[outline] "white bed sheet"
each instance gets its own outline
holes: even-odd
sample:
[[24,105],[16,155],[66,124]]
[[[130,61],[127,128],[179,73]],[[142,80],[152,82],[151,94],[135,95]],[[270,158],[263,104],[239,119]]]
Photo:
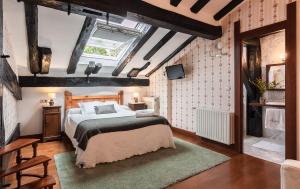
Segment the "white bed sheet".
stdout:
[[99,134],[93,137],[89,140],[85,151],[84,151],[77,147],[77,141],[73,137],[75,133],[77,125],[82,121],[91,119],[95,119],[132,116],[135,116],[135,112],[125,110],[117,113],[97,115],[95,114],[86,115],[80,114],[67,114],[65,121],[65,130],[66,134],[70,139],[75,147],[77,156],[76,160],[76,164],[85,168],[89,168],[94,167],[99,163],[103,163],[112,162],[125,159],[131,157],[135,155],[139,155],[158,150],[158,149],[163,148],[175,148],[175,146],[171,129],[168,126],[160,124],[133,130],[107,133]]

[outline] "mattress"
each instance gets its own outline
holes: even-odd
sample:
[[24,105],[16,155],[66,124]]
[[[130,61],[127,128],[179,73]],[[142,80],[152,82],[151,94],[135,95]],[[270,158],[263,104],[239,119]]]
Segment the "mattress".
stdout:
[[175,148],[175,146],[171,129],[164,124],[157,124],[146,127],[136,129],[127,131],[120,131],[100,134],[96,135],[89,139],[85,151],[78,147],[78,142],[73,138],[77,127],[82,121],[94,119],[119,118],[124,117],[135,116],[135,112],[131,111],[122,111],[117,113],[96,115],[96,114],[89,115],[75,114],[67,114],[65,121],[65,130],[66,134],[70,139],[76,150],[76,164],[81,167],[86,168],[95,167],[99,163],[105,163],[112,162],[129,158],[135,155],[140,155],[157,150],[161,148]]

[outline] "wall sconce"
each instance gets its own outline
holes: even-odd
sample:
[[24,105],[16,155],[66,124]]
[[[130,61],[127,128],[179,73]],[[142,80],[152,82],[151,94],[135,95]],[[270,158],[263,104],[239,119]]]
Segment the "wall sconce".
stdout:
[[54,93],[48,93],[49,103],[50,106],[53,106],[54,104],[54,99],[56,98],[56,94]]
[[281,62],[285,62],[286,58],[286,54],[285,53],[281,53],[279,56],[279,58],[283,61]]
[[211,57],[219,57],[226,56],[228,54],[225,50],[224,46],[221,40],[217,40],[219,41],[216,41],[216,43],[213,42],[211,46],[207,49],[208,52]]
[[[88,76],[87,77],[88,79],[90,75],[93,74],[97,74],[102,67],[102,64],[100,63],[95,64],[95,63],[94,61],[90,61],[84,73],[84,74]],[[89,80],[88,81],[89,83]]]

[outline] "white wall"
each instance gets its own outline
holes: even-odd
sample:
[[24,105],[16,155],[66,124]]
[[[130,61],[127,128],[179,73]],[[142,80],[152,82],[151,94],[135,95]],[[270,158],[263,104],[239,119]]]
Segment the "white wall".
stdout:
[[38,134],[42,133],[42,106],[45,104],[40,103],[41,100],[46,99],[49,92],[55,92],[56,94],[55,104],[62,106],[62,119],[63,121],[64,103],[64,91],[67,90],[73,93],[73,95],[91,95],[89,96],[96,95],[115,94],[122,89],[124,92],[124,104],[128,104],[130,102],[134,92],[138,92],[141,97],[146,96],[147,92],[147,87],[83,87],[61,88],[40,87],[38,88],[22,88],[23,101],[18,101],[18,109],[19,121],[21,124],[21,135],[29,135]]
[[[17,107],[17,102],[15,98],[11,92],[4,86],[3,87],[3,115],[5,134],[5,141],[7,141],[8,140],[15,129],[18,122]],[[7,60],[10,66],[15,73],[17,75],[18,75],[17,70],[17,65],[15,59],[15,54],[14,49],[12,45],[12,37],[10,32],[9,31],[9,25],[6,19],[10,16],[7,11],[9,4],[7,0],[3,2],[3,54],[7,54],[11,56]]]

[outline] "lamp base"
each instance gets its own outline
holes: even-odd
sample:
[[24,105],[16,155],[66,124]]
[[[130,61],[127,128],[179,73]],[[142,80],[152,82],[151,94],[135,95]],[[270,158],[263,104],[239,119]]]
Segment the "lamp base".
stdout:
[[49,106],[54,106],[54,101],[52,100],[49,101]]

